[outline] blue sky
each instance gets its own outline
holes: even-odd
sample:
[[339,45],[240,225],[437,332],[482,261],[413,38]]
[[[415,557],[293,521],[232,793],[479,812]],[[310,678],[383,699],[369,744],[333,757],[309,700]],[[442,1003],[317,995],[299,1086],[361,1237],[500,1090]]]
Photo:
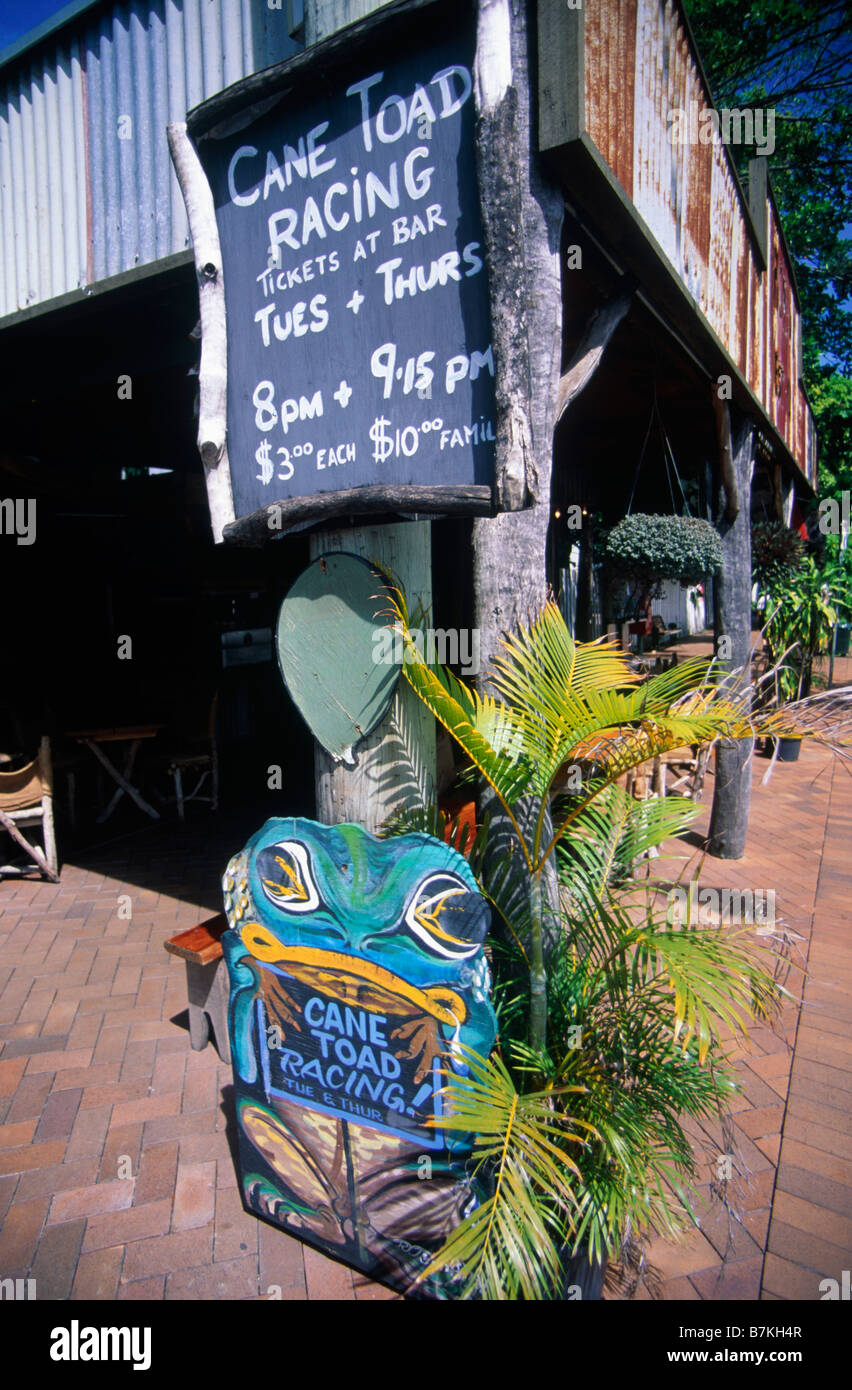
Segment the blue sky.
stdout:
[[40,25],[48,18],[66,7],[69,0],[0,0],[0,50],[15,42],[30,30]]

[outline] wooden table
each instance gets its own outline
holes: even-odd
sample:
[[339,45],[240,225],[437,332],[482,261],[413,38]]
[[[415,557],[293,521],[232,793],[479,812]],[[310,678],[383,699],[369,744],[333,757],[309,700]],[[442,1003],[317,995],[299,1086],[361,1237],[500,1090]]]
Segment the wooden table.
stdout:
[[[164,726],[160,724],[70,731],[67,736],[88,747],[92,753],[117,785],[117,789],[106,807],[96,818],[96,823],[100,824],[109,819],[125,792],[139,808],[156,821],[160,818],[159,814],[142,796],[138,789],[132,785],[130,778],[140,743],[146,739],[154,738]],[[124,743],[129,745],[125,754],[124,768],[121,772],[114,766],[100,745],[106,743]]]

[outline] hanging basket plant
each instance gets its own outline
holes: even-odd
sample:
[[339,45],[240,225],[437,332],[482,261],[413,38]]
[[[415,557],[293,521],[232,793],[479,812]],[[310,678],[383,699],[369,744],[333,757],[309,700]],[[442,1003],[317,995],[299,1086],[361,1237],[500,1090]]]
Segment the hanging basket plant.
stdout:
[[711,524],[699,518],[639,513],[626,517],[612,529],[607,542],[606,557],[613,567],[631,586],[633,603],[641,619],[650,620],[650,600],[661,580],[670,579],[685,585],[694,585],[719,572],[723,562],[720,538]]
[[607,544],[607,558],[614,567],[629,580],[649,588],[660,580],[671,579],[686,585],[699,584],[705,577],[719,573],[723,560],[720,538],[711,524],[699,518],[664,515],[636,514],[625,518],[610,532]]

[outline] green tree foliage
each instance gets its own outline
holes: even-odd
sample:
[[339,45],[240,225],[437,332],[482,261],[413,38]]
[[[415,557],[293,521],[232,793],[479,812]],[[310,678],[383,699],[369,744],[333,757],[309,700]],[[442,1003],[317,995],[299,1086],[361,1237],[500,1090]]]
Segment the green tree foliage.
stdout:
[[700,518],[635,513],[623,519],[609,534],[606,555],[616,569],[631,578],[649,585],[658,579],[669,578],[684,584],[695,584],[722,569],[723,555],[718,534],[710,523]]
[[[816,419],[820,443],[820,492],[829,496],[852,486],[852,337],[852,238],[848,235],[852,202],[852,29],[849,0],[752,0],[742,4],[727,0],[685,0],[716,106],[774,108],[776,148],[770,158],[772,183],[793,260],[802,307],[805,380]],[[732,146],[731,152],[742,168],[752,151]]]

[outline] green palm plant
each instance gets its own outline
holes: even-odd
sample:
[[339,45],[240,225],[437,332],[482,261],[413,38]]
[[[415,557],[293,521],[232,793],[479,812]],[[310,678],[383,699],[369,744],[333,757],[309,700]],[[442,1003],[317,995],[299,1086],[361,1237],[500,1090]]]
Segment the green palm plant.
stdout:
[[[736,1090],[735,1076],[726,1062],[719,1029],[744,1033],[753,1015],[770,1018],[785,990],[774,980],[770,949],[755,942],[754,933],[672,927],[658,893],[623,881],[619,865],[636,849],[647,850],[693,820],[698,809],[683,797],[638,804],[613,785],[577,819],[560,853],[561,931],[548,963],[548,1042],[543,1049],[528,1045],[525,1000],[499,990],[500,1054],[486,1060],[466,1052],[471,1078],[453,1077],[446,1087],[448,1114],[436,1124],[477,1134],[473,1163],[492,1178],[487,1199],[458,1227],[425,1274],[453,1263],[470,1293],[490,1298],[547,1298],[561,1295],[571,1257],[579,1252],[598,1264],[621,1248],[628,1232],[677,1237],[693,1217],[687,1189],[696,1176],[693,1150],[681,1118],[716,1119]],[[520,938],[510,937],[493,960],[499,975],[515,976],[501,958],[508,951],[524,957]]]
[[489,1169],[491,1192],[457,1228],[422,1278],[452,1264],[468,1290],[486,1290],[498,1298],[546,1299],[558,1285],[562,1270],[560,1251],[571,1228],[570,1211],[577,1206],[576,1186],[581,1172],[571,1152],[585,1142],[593,1126],[566,1113],[564,1097],[580,1088],[565,1084],[519,1094],[511,1074],[497,1055],[485,1060],[469,1049],[461,1048],[468,1075],[452,1075],[452,1105],[441,1121],[442,1128],[477,1133],[474,1170]]
[[[708,683],[708,660],[689,661],[640,683],[625,655],[606,642],[575,643],[556,605],[549,603],[532,623],[505,637],[488,679],[496,694],[479,693],[436,664],[429,664],[411,635],[405,595],[387,575],[392,615],[403,641],[405,678],[456,741],[490,787],[510,825],[527,873],[530,1044],[542,1048],[546,1042],[547,1017],[543,875],[552,855],[576,819],[618,776],[665,752],[722,738],[753,737],[755,733],[794,734],[801,732],[793,711],[766,710],[751,716],[744,690]],[[582,771],[582,790],[564,803],[551,824],[552,792],[567,765]],[[527,805],[527,816],[518,814],[522,799]]]
[[[679,797],[638,806],[615,783],[620,774],[664,752],[725,737],[800,734],[837,746],[850,746],[848,703],[841,695],[752,711],[752,689],[742,678],[717,687],[709,679],[707,661],[691,662],[640,683],[622,654],[606,643],[574,643],[554,605],[505,640],[488,679],[495,694],[471,689],[445,669],[428,663],[410,634],[405,597],[389,578],[392,617],[403,639],[405,677],[487,782],[518,849],[494,872],[487,859],[492,827],[483,823],[472,842],[428,807],[420,811],[417,827],[447,835],[467,857],[510,931],[492,945],[501,1047],[492,1058],[467,1057],[469,1076],[447,1075],[445,1114],[434,1123],[475,1133],[473,1161],[491,1180],[490,1197],[460,1225],[424,1275],[454,1263],[469,1292],[488,1297],[558,1297],[567,1261],[577,1252],[596,1258],[618,1250],[631,1230],[676,1234],[691,1217],[686,1187],[694,1174],[692,1151],[679,1117],[717,1115],[734,1089],[721,1031],[745,1032],[752,1017],[770,1017],[783,993],[767,943],[748,933],[671,923],[650,890],[641,902],[624,883],[627,866],[687,824],[696,811]],[[545,935],[544,872],[557,859],[559,888],[550,931]],[[410,813],[395,820],[399,830],[413,827]]]
[[833,595],[829,593],[825,575],[819,570],[811,557],[807,557],[796,572],[786,571],[770,587],[770,605],[763,631],[777,674],[779,693],[782,699],[791,700],[807,696],[810,690],[813,666],[815,657],[829,648],[833,628],[837,620],[836,602],[849,601],[849,585],[844,576],[836,575]]

